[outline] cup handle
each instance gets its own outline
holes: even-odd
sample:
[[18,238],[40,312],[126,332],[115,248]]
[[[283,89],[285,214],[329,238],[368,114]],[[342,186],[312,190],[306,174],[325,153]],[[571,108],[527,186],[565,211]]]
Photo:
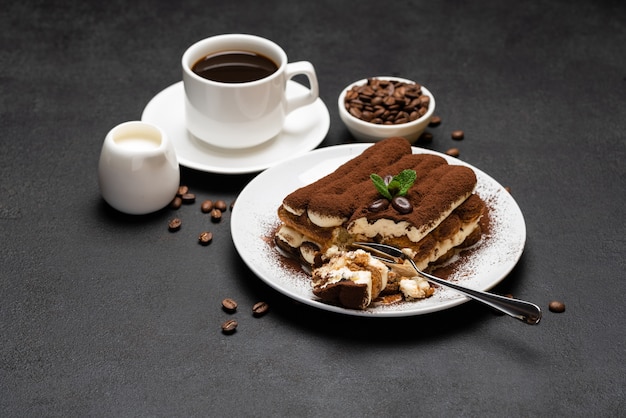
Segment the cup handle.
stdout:
[[299,61],[301,62],[288,63],[285,70],[285,75],[287,81],[295,76],[300,74],[304,75],[309,79],[310,89],[307,94],[301,95],[287,99],[286,114],[288,114],[297,108],[311,104],[319,97],[319,89],[318,82],[314,68],[310,62],[304,61]]

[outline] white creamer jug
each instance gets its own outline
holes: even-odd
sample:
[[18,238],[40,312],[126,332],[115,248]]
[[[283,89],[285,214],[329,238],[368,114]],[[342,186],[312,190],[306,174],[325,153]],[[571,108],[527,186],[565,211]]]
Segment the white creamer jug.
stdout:
[[101,152],[98,169],[100,192],[105,201],[114,208],[125,213],[137,215],[150,213],[162,209],[172,201],[177,191],[180,180],[180,171],[174,147],[164,131],[157,126],[139,121],[129,121],[116,126],[106,135]]

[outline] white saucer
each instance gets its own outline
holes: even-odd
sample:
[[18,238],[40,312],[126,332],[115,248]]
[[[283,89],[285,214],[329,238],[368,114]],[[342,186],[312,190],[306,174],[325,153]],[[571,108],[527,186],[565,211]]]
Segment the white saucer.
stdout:
[[[141,120],[158,126],[164,130],[174,144],[179,164],[186,167],[206,172],[226,174],[238,174],[258,172],[282,162],[305,153],[317,147],[323,140],[328,132],[330,124],[329,112],[322,100],[318,98],[313,104],[295,110],[287,116],[284,128],[278,136],[263,144],[253,147],[240,150],[230,150],[209,145],[191,135],[185,127],[184,100],[184,88],[182,81],[168,87],[156,95],[145,107]],[[287,97],[306,93],[307,88],[297,82],[289,81],[287,87]]]

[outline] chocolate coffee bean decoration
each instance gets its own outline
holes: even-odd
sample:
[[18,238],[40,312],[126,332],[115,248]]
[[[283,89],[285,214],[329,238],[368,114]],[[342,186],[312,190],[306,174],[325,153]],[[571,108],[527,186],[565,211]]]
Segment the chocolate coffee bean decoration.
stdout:
[[369,209],[370,211],[375,212],[379,212],[385,210],[389,205],[389,201],[386,199],[379,199],[370,204]]
[[407,214],[411,212],[412,212],[413,208],[412,204],[410,202],[406,197],[402,196],[397,196],[392,199],[391,204],[394,209],[398,212],[402,214]]

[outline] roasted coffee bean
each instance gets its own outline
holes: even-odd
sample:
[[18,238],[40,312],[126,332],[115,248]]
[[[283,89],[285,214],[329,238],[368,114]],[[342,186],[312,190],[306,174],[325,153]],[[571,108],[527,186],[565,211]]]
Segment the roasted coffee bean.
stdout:
[[455,140],[462,140],[464,137],[464,132],[461,130],[456,130],[451,133],[451,138]]
[[170,208],[174,209],[178,209],[180,208],[182,204],[182,201],[181,197],[177,196],[172,200],[172,201],[170,204]]
[[188,193],[189,190],[187,186],[183,185],[180,185],[177,191],[177,195],[179,196],[183,196],[183,195]]
[[549,311],[557,313],[561,313],[565,311],[565,305],[563,302],[554,300],[549,303]]
[[433,137],[432,133],[426,132],[425,132],[420,136],[419,141],[421,142],[428,143],[432,142],[433,138]]
[[460,152],[458,148],[451,148],[446,151],[447,156],[448,155],[454,157],[458,157],[460,156]]
[[199,234],[198,240],[201,245],[205,245],[205,246],[211,243],[213,238],[213,234],[209,231],[204,231]]
[[215,208],[216,208],[223,212],[227,210],[227,205],[225,201],[223,200],[217,200],[215,203]]
[[349,110],[350,114],[355,117],[361,120],[362,114],[361,110],[356,107],[351,107]]
[[210,213],[214,206],[212,201],[210,200],[206,200],[202,202],[201,207],[201,211],[204,213]]
[[441,124],[441,119],[439,116],[435,115],[433,117],[432,115],[430,122],[429,121],[429,126],[433,126],[431,127],[437,126]]
[[178,231],[181,227],[182,223],[181,219],[177,218],[172,218],[168,223],[168,229],[172,232]]
[[222,213],[219,209],[215,208],[213,208],[210,213],[211,219],[212,221],[216,223],[220,222],[222,217]]
[[237,328],[238,324],[238,322],[237,321],[233,319],[229,319],[222,324],[222,332],[225,334],[231,334],[235,332]]
[[267,313],[269,306],[266,302],[265,302],[260,301],[253,305],[252,310],[253,314],[255,317],[259,317]]
[[396,100],[393,96],[389,96],[383,99],[383,104],[387,106],[388,109],[390,106],[394,106],[396,104]]
[[386,199],[379,199],[375,201],[368,207],[370,211],[375,212],[379,212],[385,210],[389,205],[389,201]]
[[237,302],[231,298],[227,298],[222,301],[222,308],[227,312],[232,313],[236,311],[238,306]]
[[421,86],[416,83],[406,83],[398,81],[382,80],[370,77],[365,85],[355,86],[346,93],[344,105],[347,111],[356,118],[372,123],[389,125],[396,124],[401,124],[416,120],[427,113],[430,100],[428,96],[422,95]]
[[232,212],[233,207],[234,208],[236,201],[237,200],[233,201],[230,203],[230,209]]
[[181,196],[181,198],[183,203],[186,204],[190,204],[194,203],[196,198],[195,194],[191,193],[186,193]]
[[406,197],[402,196],[397,196],[392,199],[391,204],[394,209],[398,212],[402,214],[407,214],[413,211],[413,207],[411,203]]

